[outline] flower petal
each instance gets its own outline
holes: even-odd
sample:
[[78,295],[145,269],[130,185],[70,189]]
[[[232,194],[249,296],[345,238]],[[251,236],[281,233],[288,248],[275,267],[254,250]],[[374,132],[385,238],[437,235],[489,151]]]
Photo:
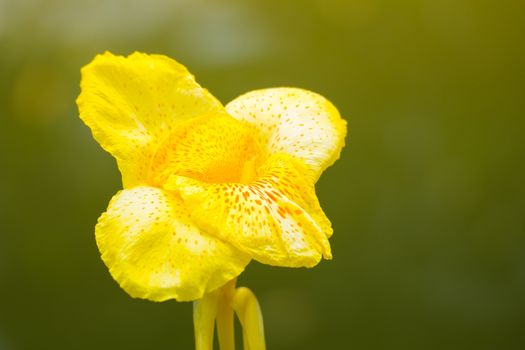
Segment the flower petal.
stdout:
[[336,161],[344,144],[346,133],[346,124],[335,107],[323,97],[317,94],[306,90],[295,88],[273,88],[253,91],[240,96],[225,106],[226,110],[237,119],[246,121],[252,125],[258,130],[260,144],[269,154],[286,153],[294,156],[304,161],[312,171],[312,178],[315,182],[324,170]]
[[190,120],[180,124],[159,147],[151,164],[152,183],[161,188],[171,174],[182,175],[208,182],[241,182],[246,175],[246,166],[252,163],[260,163],[262,159],[262,153],[253,129],[225,113],[215,113]]
[[287,154],[277,154],[270,157],[258,171],[257,179],[249,184],[235,183],[209,183],[183,176],[172,175],[165,185],[166,190],[178,191],[191,213],[192,219],[198,226],[230,243],[236,247],[248,253],[255,259],[263,263],[272,265],[298,267],[303,266],[315,266],[323,255],[327,259],[331,258],[330,246],[327,239],[332,231],[330,223],[319,206],[311,181],[306,180],[302,174],[306,167]]
[[106,212],[100,217],[96,229],[96,240],[104,261],[113,277],[127,293],[134,297],[160,301],[174,298],[180,301],[194,300],[219,287],[240,274],[249,261],[249,257],[218,238],[202,233],[192,223],[180,199],[160,189],[149,187],[137,187],[132,189],[121,191],[113,197]]
[[171,131],[175,125],[181,121],[212,112],[224,110],[222,105],[209,93],[195,82],[194,78],[184,66],[165,56],[135,53],[127,57],[115,56],[109,53],[98,56],[82,69],[81,92],[77,102],[81,118],[92,130],[94,136],[104,149],[116,158],[123,177],[124,188],[131,187],[140,184],[144,184],[149,162],[157,147]]

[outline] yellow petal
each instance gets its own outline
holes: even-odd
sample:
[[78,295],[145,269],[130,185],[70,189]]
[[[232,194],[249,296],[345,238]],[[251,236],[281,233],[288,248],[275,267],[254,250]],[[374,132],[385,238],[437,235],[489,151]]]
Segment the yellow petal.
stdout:
[[324,170],[336,161],[344,144],[346,133],[346,124],[335,107],[323,97],[315,93],[297,88],[272,88],[253,91],[239,97],[226,105],[226,110],[237,119],[245,121],[252,125],[258,130],[260,144],[269,154],[286,153],[296,157],[306,163],[311,170],[312,178],[315,182]]
[[81,118],[91,129],[95,138],[103,148],[116,158],[123,177],[124,188],[146,183],[145,179],[150,161],[157,147],[180,121],[223,109],[222,105],[210,94],[196,83],[193,77],[184,66],[165,56],[135,53],[127,57],[115,56],[109,53],[98,56],[82,69],[81,92],[77,102]]
[[332,258],[327,237],[333,232],[330,223],[320,208],[311,182],[304,178],[304,166],[287,154],[277,154],[270,157],[258,170],[257,180],[246,184],[238,183],[210,183],[183,176],[172,175],[165,185],[166,189],[178,192],[189,209],[192,219],[199,227],[221,238],[247,253],[260,262],[272,265],[297,267],[302,266],[315,266],[323,256],[328,259]]
[[240,182],[246,166],[250,164],[254,165],[262,160],[262,154],[254,133],[252,129],[225,113],[216,113],[190,120],[179,125],[159,147],[152,162],[151,171],[153,178],[152,182],[157,186],[161,187],[171,174],[182,175],[208,182]]
[[134,297],[143,298],[158,301],[173,299],[184,301],[199,299],[206,293],[216,289],[240,274],[249,261],[249,257],[226,243],[197,229],[192,223],[180,199],[160,189],[144,186],[122,191],[113,197],[106,212],[100,217],[96,229],[96,240],[103,259],[113,277],[127,293]]

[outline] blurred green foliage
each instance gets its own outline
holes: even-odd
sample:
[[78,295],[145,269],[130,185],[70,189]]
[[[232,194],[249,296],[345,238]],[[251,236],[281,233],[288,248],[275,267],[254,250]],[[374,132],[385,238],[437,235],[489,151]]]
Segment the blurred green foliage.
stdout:
[[192,349],[193,339],[190,303],[155,303],[129,298],[111,278],[97,251],[93,231],[96,220],[120,185],[119,174],[112,158],[101,150],[77,116],[75,99],[79,91],[79,69],[105,49],[122,55],[135,51],[166,54],[184,63],[208,89],[225,103],[247,90],[275,86],[298,86],[318,92],[332,100],[349,122],[349,138],[341,160],[324,174],[317,186],[319,197],[336,230],[331,241],[335,258],[312,269],[282,269],[252,263],[239,280],[258,294],[264,312],[269,349],[523,349],[525,345],[525,167],[524,163],[525,3],[520,1],[444,0],[350,0],[346,1],[122,0],[112,1],[0,0],[0,349]]

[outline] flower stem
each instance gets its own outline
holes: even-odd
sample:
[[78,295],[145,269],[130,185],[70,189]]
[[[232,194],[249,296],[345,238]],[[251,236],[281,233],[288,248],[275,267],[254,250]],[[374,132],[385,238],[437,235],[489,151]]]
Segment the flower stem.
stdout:
[[201,299],[194,302],[193,307],[194,329],[196,350],[213,350],[214,328],[215,319],[218,309],[219,294],[215,291],[206,295]]
[[196,350],[213,350],[214,330],[214,324],[216,319],[219,344],[221,350],[235,350],[234,321],[234,310],[237,315],[243,328],[243,338],[244,350],[266,350],[262,314],[257,300],[254,294],[246,287],[242,287],[235,289],[236,280],[234,279],[221,288],[206,295],[201,299],[194,302],[194,323]]
[[233,307],[240,321],[243,328],[243,336],[244,350],[265,350],[266,348],[264,334],[264,330],[262,314],[257,300],[254,294],[247,287],[241,287],[236,290],[233,300]]
[[235,292],[236,278],[220,289],[222,293],[218,308],[217,319],[217,329],[219,344],[221,350],[235,350],[234,320],[234,312],[232,306],[232,302]]

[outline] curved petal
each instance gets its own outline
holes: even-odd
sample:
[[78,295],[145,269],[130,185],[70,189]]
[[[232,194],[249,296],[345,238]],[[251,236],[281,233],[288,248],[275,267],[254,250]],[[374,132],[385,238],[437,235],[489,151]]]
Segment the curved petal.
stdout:
[[270,157],[258,170],[257,180],[247,184],[237,183],[209,183],[188,177],[172,175],[165,186],[166,190],[178,191],[191,214],[192,219],[198,226],[230,243],[236,247],[248,253],[255,259],[265,264],[295,267],[316,265],[323,256],[330,260],[331,255],[328,237],[332,233],[331,225],[319,206],[311,181],[305,180],[303,174],[304,166],[287,154],[277,154]]
[[221,286],[241,273],[249,261],[249,257],[218,238],[202,233],[191,222],[188,214],[185,210],[180,199],[160,189],[149,187],[136,187],[116,194],[111,201],[106,212],[100,217],[96,229],[96,240],[103,259],[113,277],[130,296],[159,301],[173,299],[184,301],[199,299],[205,294]]
[[240,96],[226,105],[226,110],[237,119],[246,121],[255,127],[259,133],[259,141],[269,154],[286,153],[304,161],[312,171],[312,177],[315,182],[324,170],[336,161],[344,144],[346,133],[346,124],[335,107],[323,97],[317,94],[306,90],[295,88],[273,88],[253,91]]
[[181,175],[208,182],[241,182],[246,177],[248,165],[261,163],[262,157],[262,152],[256,140],[256,134],[248,126],[225,113],[217,113],[196,118],[180,124],[169,136],[163,144],[159,147],[151,164],[152,182],[160,188],[172,174]]
[[135,53],[127,57],[117,56],[107,53],[98,56],[82,69],[81,92],[77,100],[81,118],[91,129],[95,138],[103,148],[116,158],[123,177],[124,188],[146,183],[145,179],[149,163],[157,147],[171,131],[176,124],[183,120],[209,113],[223,110],[222,105],[209,93],[195,82],[194,78],[184,66],[165,56]]

